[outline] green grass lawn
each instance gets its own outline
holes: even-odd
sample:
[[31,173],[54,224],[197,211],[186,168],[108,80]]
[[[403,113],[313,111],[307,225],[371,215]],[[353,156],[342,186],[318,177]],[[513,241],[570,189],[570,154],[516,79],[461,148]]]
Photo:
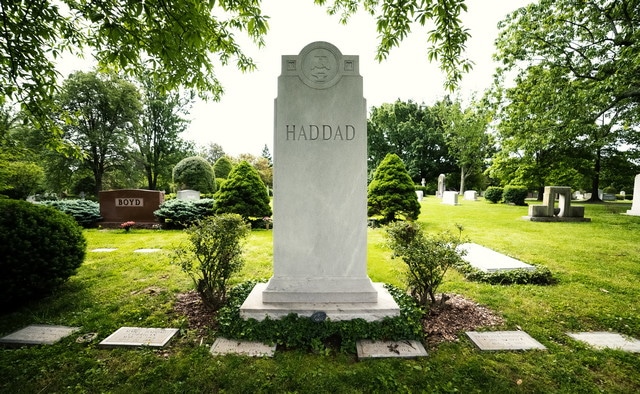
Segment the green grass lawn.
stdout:
[[[586,205],[585,216],[593,219],[591,223],[543,223],[521,220],[528,208],[462,200],[459,206],[447,206],[432,196],[424,200],[419,220],[427,231],[455,230],[456,223],[464,226],[464,235],[473,241],[526,262],[544,265],[552,271],[558,283],[551,286],[520,285],[500,286],[466,281],[457,271],[448,272],[441,291],[461,294],[488,307],[506,319],[502,329],[523,329],[547,347],[546,351],[508,352],[480,352],[462,333],[458,340],[429,349],[429,357],[412,360],[391,359],[358,361],[350,354],[319,355],[296,350],[278,351],[273,359],[257,359],[235,356],[213,357],[209,353],[214,331],[203,339],[187,328],[185,317],[172,311],[177,294],[192,289],[192,281],[170,262],[170,249],[187,240],[181,231],[135,230],[127,234],[120,230],[87,230],[88,249],[114,247],[119,250],[108,253],[89,252],[79,271],[55,295],[0,318],[0,336],[31,324],[56,324],[82,327],[80,333],[98,332],[98,339],[90,344],[75,342],[78,333],[54,345],[0,350],[0,393],[99,393],[323,392],[504,392],[628,393],[640,391],[640,354],[593,350],[564,335],[571,331],[614,331],[640,339],[640,217],[622,215],[631,205],[618,203]],[[120,326],[181,328],[180,334],[164,349],[100,349],[96,344]],[[254,230],[246,245],[246,265],[235,283],[248,279],[267,279],[272,273],[271,231]],[[384,246],[383,229],[369,229],[368,270],[372,280],[402,286],[398,271],[400,260],[392,260]],[[163,252],[151,254],[132,253],[137,248],[161,248]]]

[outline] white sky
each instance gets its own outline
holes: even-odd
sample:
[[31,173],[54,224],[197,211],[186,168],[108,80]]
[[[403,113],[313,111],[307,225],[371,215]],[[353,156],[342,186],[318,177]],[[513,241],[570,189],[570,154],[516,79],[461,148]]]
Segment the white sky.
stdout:
[[[377,42],[374,18],[362,12],[352,18],[346,26],[339,24],[338,17],[327,15],[325,8],[313,4],[313,0],[264,0],[263,12],[270,17],[265,48],[259,49],[252,44],[244,46],[245,52],[257,62],[258,69],[250,73],[242,73],[232,64],[216,72],[226,91],[220,102],[197,102],[190,112],[191,124],[183,137],[204,146],[212,142],[221,145],[226,153],[233,156],[243,153],[248,153],[258,156],[266,143],[272,153],[273,127],[273,107],[277,92],[277,78],[280,73],[281,55],[296,55],[308,44],[315,41],[326,41],[332,43],[345,55],[358,55],[364,83],[364,95],[369,108],[400,99],[404,101],[411,100],[419,103],[432,104],[444,96],[443,77],[436,63],[430,64],[427,59],[426,33],[430,28],[416,25],[413,32],[380,64],[374,58]],[[470,29],[471,37],[467,43],[467,54],[475,64],[471,73],[465,75],[457,94],[466,98],[474,92],[481,92],[490,86],[495,66],[491,60],[498,31],[496,25],[510,12],[532,1],[530,0],[467,0],[468,12],[461,16],[465,26]],[[72,69],[61,72],[66,76]]]

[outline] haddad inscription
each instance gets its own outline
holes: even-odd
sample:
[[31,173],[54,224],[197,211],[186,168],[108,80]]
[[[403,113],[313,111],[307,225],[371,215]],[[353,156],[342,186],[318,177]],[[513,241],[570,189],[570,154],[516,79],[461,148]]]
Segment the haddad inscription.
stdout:
[[288,125],[286,127],[286,140],[289,141],[303,140],[316,141],[327,141],[334,140],[349,141],[355,139],[355,127],[352,125],[337,126],[327,125],[317,125],[313,124],[307,125]]

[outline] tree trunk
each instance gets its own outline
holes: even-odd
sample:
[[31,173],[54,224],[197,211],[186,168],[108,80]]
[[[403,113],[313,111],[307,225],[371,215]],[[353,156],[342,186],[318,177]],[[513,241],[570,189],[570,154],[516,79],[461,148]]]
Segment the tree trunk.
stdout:
[[601,149],[597,149],[595,162],[594,165],[594,174],[592,180],[592,185],[591,192],[592,194],[588,201],[589,202],[603,202],[599,197],[599,185],[601,166]]
[[464,195],[465,189],[465,172],[464,167],[462,167],[460,168],[461,172],[460,185],[460,189],[459,193],[460,195]]

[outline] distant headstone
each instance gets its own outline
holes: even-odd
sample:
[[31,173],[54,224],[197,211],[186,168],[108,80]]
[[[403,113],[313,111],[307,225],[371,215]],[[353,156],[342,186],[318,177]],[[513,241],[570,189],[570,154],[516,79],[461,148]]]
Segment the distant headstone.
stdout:
[[[278,79],[278,95],[275,101],[274,158],[273,275],[264,290],[253,290],[245,305],[275,305],[286,313],[291,303],[316,304],[354,303],[370,309],[378,304],[379,289],[375,288],[367,274],[366,260],[367,248],[367,138],[366,103],[363,97],[363,80],[359,73],[359,56],[344,55],[332,44],[325,42],[314,42],[304,47],[298,55],[282,56],[282,72]],[[250,313],[243,304],[241,311],[242,317],[262,319],[266,314],[252,308]],[[324,311],[324,306],[320,305],[315,311]],[[399,314],[399,308],[393,314]]]
[[464,198],[465,200],[476,201],[477,199],[477,191],[473,190],[468,190],[464,192]]
[[632,205],[631,209],[626,211],[626,214],[636,216],[640,216],[640,174],[638,174],[635,178],[634,185]]
[[438,178],[438,188],[436,193],[436,197],[441,198],[443,198],[444,193],[446,189],[446,177],[444,174],[440,174]]
[[154,223],[158,221],[153,212],[157,210],[164,200],[164,192],[152,190],[132,189],[122,189],[118,190],[99,191],[100,214],[103,218],[102,223],[105,224],[111,223],[119,225],[121,223],[128,221],[134,221],[137,223]]
[[422,201],[424,197],[424,192],[421,190],[416,190],[416,193],[418,201]]
[[424,347],[420,342],[415,340],[395,341],[381,341],[361,340],[356,343],[357,355],[359,359],[372,358],[406,358],[425,357],[428,355]]
[[[529,205],[529,215],[523,218],[533,221],[542,221],[546,222],[561,221],[589,221],[592,219],[584,217],[584,206],[571,206],[571,188],[564,186],[546,186],[544,190],[543,201],[543,205]],[[555,206],[555,199],[556,193],[559,197],[559,211],[556,215]]]
[[235,354],[256,357],[273,357],[276,349],[276,345],[269,345],[264,343],[252,341],[246,341],[232,340],[224,338],[217,338],[212,346],[210,350],[211,354],[216,355]]
[[164,347],[169,341],[179,330],[172,328],[150,328],[128,327],[121,327],[102,341],[101,341],[99,345],[104,346],[130,346],[137,347],[141,346],[158,347]]
[[200,191],[192,190],[181,190],[177,191],[177,197],[175,198],[182,200],[200,200],[201,196],[201,195]]
[[472,243],[461,244],[459,248],[466,251],[466,255],[462,258],[469,263],[473,267],[487,273],[520,269],[531,271],[535,271],[536,267],[525,263],[480,245]]
[[482,332],[470,331],[465,333],[480,350],[489,351],[512,350],[531,350],[535,349],[544,350],[547,348],[525,332],[521,331],[500,331]]
[[454,191],[445,191],[442,198],[442,202],[443,204],[452,205],[458,205],[458,192]]
[[425,187],[426,183],[426,179],[424,177],[423,179],[422,177],[421,182],[422,187]]
[[577,340],[584,342],[597,349],[612,349],[625,351],[627,352],[640,353],[640,340],[624,336],[618,333],[606,332],[580,332],[576,333],[568,333],[566,334]]
[[79,327],[73,327],[50,325],[30,325],[26,327],[1,338],[0,339],[0,344],[17,346],[24,345],[40,345],[45,344],[49,345],[57,342],[61,339],[79,330]]

